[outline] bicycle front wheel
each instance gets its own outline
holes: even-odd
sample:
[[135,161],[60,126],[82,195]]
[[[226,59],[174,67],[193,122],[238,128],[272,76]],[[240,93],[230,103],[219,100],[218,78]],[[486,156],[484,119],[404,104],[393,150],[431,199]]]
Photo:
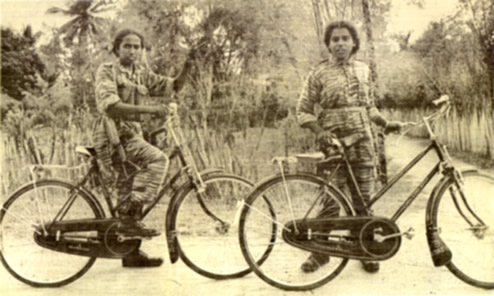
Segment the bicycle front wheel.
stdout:
[[[319,217],[343,217],[352,215],[351,207],[339,192],[323,180],[311,175],[299,174],[277,176],[257,186],[247,200],[241,215],[239,235],[243,254],[249,265],[258,276],[266,282],[281,289],[299,291],[314,289],[330,281],[340,273],[348,262],[346,258],[329,257],[318,253],[317,255],[289,244],[282,236],[282,232],[287,229],[287,225],[296,225],[298,221]],[[328,240],[329,236],[348,235],[348,233],[314,233],[315,239]],[[302,264],[312,256],[321,260],[312,260],[312,271],[302,270]],[[263,260],[258,260],[266,248],[272,248],[268,257]],[[270,208],[265,206],[269,204]]]
[[494,178],[477,172],[463,172],[463,180],[457,182],[456,178],[452,178],[438,190],[438,197],[433,209],[433,222],[438,229],[440,237],[452,252],[452,258],[447,268],[460,279],[474,286],[489,289],[494,289]]
[[95,261],[96,257],[85,257],[68,254],[44,248],[35,242],[35,232],[43,233],[69,199],[74,198],[63,220],[97,218],[102,218],[102,214],[98,210],[98,206],[95,201],[83,192],[79,191],[72,192],[74,185],[56,180],[43,180],[25,186],[13,194],[3,206],[0,215],[1,238],[0,259],[8,271],[19,280],[34,287],[59,287],[74,281],[84,274],[92,265]]
[[242,256],[238,242],[238,223],[240,212],[246,198],[253,187],[252,183],[239,176],[227,174],[216,174],[209,176],[203,177],[205,187],[203,192],[198,192],[196,188],[192,186],[182,194],[177,203],[177,207],[172,218],[180,252],[180,256],[186,265],[196,272],[204,276],[215,279],[228,279],[240,277],[251,271]]

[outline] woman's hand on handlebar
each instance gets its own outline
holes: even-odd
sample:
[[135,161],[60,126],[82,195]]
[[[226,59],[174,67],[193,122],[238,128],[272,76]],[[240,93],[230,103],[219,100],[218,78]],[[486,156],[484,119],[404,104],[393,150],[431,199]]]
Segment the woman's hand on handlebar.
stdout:
[[403,129],[411,127],[417,125],[416,123],[412,122],[407,122],[393,121],[389,121],[386,125],[384,129],[384,133],[387,134],[394,132],[398,133],[402,132]]
[[326,130],[321,132],[317,135],[317,142],[319,146],[320,151],[327,155],[337,154],[342,148],[342,145],[340,141],[329,131]]
[[384,133],[387,134],[392,133],[390,132],[395,132],[399,133],[401,130],[404,124],[404,123],[397,121],[388,121],[385,126],[384,129]]
[[320,147],[323,148],[332,144],[334,138],[335,140],[336,138],[331,132],[327,130],[324,130],[317,134],[316,139],[317,142]]

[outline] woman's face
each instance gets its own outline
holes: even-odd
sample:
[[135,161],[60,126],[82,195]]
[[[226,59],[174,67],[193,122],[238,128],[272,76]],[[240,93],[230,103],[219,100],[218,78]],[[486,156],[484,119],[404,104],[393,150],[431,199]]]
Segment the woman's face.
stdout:
[[351,56],[353,48],[355,47],[354,41],[348,29],[346,28],[335,28],[332,32],[328,48],[332,55],[339,61],[345,61]]
[[123,38],[118,50],[119,58],[122,65],[126,66],[130,66],[136,63],[140,59],[142,51],[141,43],[141,39],[137,35],[133,34],[129,34]]

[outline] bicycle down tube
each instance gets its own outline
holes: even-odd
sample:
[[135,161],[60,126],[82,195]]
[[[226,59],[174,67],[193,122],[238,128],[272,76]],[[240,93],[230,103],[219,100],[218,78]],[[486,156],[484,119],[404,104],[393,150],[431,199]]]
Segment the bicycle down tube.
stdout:
[[[440,167],[444,160],[444,153],[439,145],[436,140],[432,140],[428,147],[427,147],[403,168],[394,176],[392,177],[390,181],[375,194],[373,196],[366,206],[369,210],[373,205],[376,202],[406,174],[418,163],[432,150],[434,150],[438,156],[439,160],[429,173],[415,189],[395,213],[390,220],[395,221],[401,216],[417,197],[432,179],[436,174],[440,172]],[[359,187],[355,182],[353,185]]]

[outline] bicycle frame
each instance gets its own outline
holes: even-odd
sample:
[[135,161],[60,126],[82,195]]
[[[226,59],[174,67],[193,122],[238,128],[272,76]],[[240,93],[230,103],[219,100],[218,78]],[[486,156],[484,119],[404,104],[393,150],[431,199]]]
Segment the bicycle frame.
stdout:
[[[439,159],[439,160],[432,169],[408,197],[393,215],[390,219],[395,223],[399,218],[408,208],[423,190],[430,182],[435,175],[441,173],[446,176],[452,175],[455,170],[447,150],[438,141],[429,122],[429,120],[440,115],[448,110],[449,105],[444,105],[446,106],[435,114],[423,118],[424,124],[430,137],[430,141],[429,145],[388,181],[388,183],[372,196],[368,202],[364,201],[357,181],[351,166],[343,152],[343,160],[349,173],[351,178],[351,182],[364,206],[367,215],[369,215],[372,207],[375,203],[385,195],[388,190],[392,187],[431,151],[435,152]],[[450,99],[448,98],[442,98],[437,101],[441,103]]]
[[[177,106],[170,104],[170,110],[172,115],[165,123],[163,127],[151,133],[154,136],[159,133],[166,130],[170,132],[175,142],[175,145],[169,158],[170,162],[177,158],[180,168],[167,182],[161,185],[157,195],[153,202],[143,210],[142,218],[146,217],[149,213],[159,202],[166,195],[173,197],[170,203],[172,210],[175,199],[175,192],[184,186],[195,186],[201,193],[205,186],[202,180],[202,175],[206,175],[224,170],[220,168],[210,168],[203,171],[199,172],[190,153],[184,145],[184,137],[179,124],[179,118],[177,112]],[[85,188],[85,184],[93,178],[95,178],[99,184],[104,184],[96,158],[93,156],[89,170],[82,180],[75,185],[73,190],[77,191]],[[112,200],[112,195],[108,189],[103,185],[101,185],[103,196],[112,217],[117,217],[117,210],[122,202],[115,204]],[[53,222],[63,218],[70,207],[73,204],[75,195],[71,195],[60,211],[55,217]],[[199,203],[207,215],[218,221],[223,222],[209,210],[202,199],[202,195],[198,195]],[[177,184],[178,180],[184,175],[188,177],[190,183]]]
[[[390,179],[388,183],[372,196],[369,202],[365,205],[368,210],[372,209],[372,205],[384,196],[388,190],[392,187],[431,151],[435,151],[439,158],[439,160],[425,177],[413,191],[393,215],[391,219],[395,223],[401,215],[405,212],[422,191],[430,182],[435,175],[440,173],[446,174],[452,172],[448,169],[448,164],[445,160],[445,151],[436,140],[432,140],[430,144],[394,176]],[[354,177],[352,178],[353,186],[358,186]],[[353,172],[350,167],[349,171],[352,176]]]

